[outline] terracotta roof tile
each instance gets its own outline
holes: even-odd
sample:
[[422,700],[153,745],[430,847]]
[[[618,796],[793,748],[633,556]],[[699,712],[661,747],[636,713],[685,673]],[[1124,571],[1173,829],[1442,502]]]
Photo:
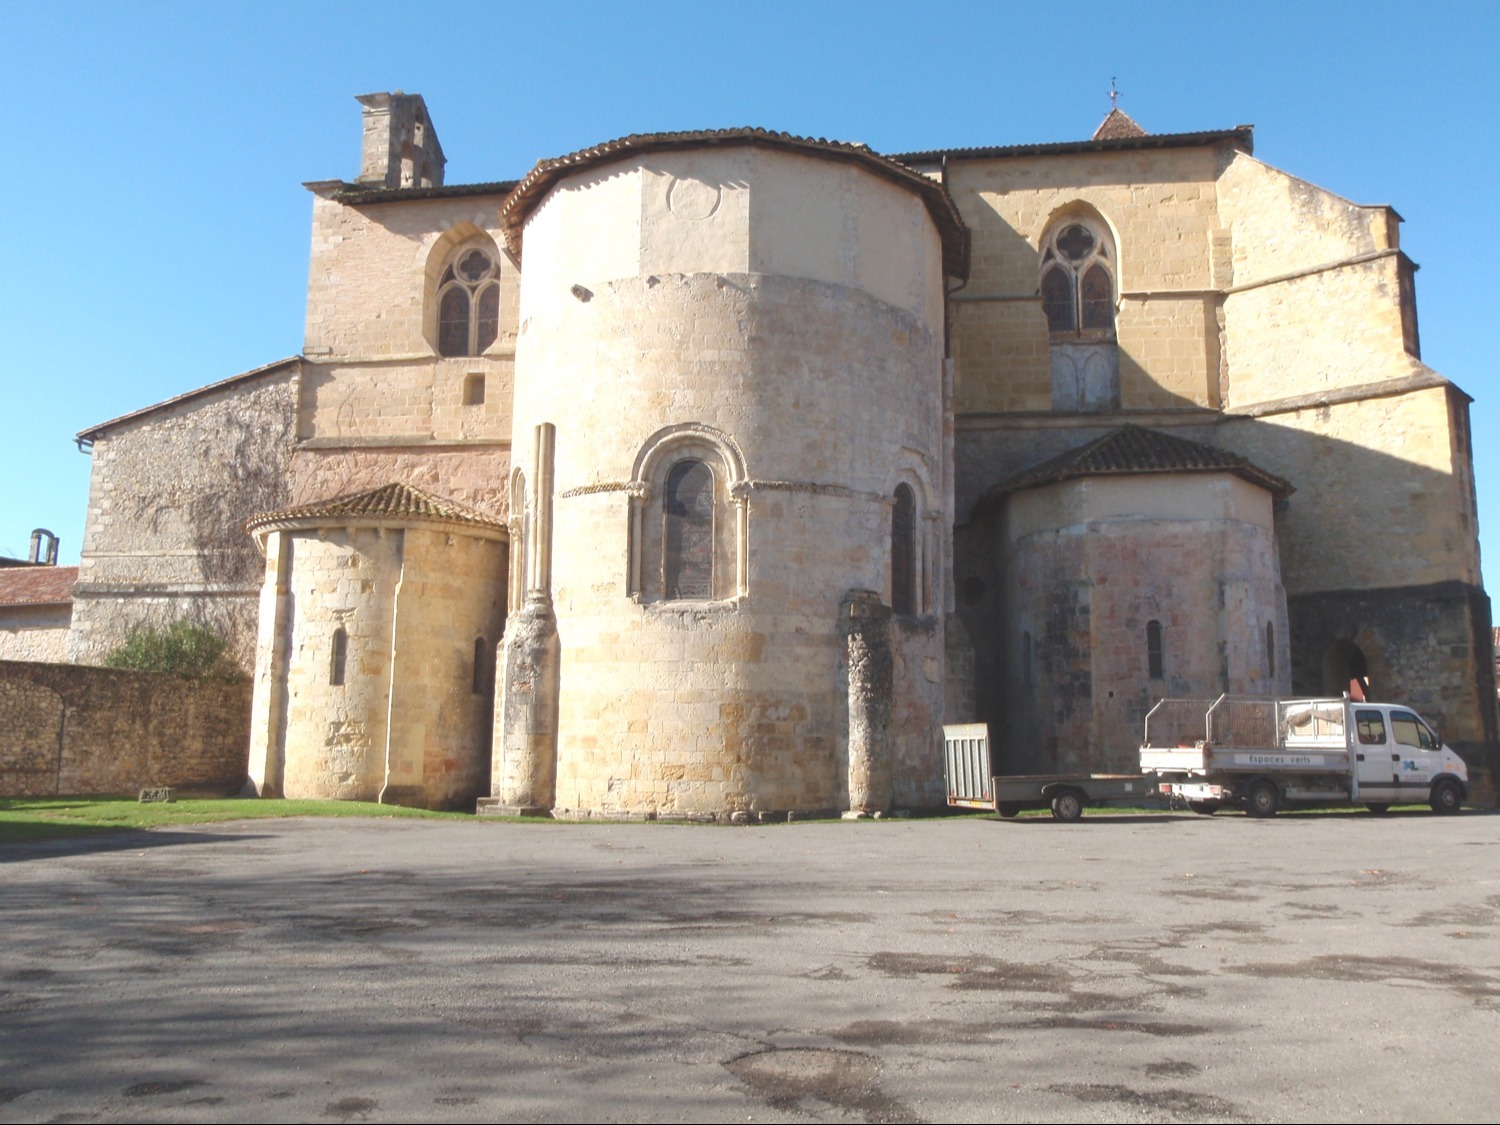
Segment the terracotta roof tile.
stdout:
[[78,567],[39,566],[0,568],[0,605],[61,605],[72,603],[71,590],[78,577]]
[[245,524],[248,531],[267,524],[300,522],[337,521],[366,518],[451,523],[490,528],[503,528],[503,523],[448,499],[431,494],[403,483],[391,483],[369,491],[334,498],[254,516]]
[[1092,140],[1109,140],[1148,136],[1147,132],[1127,114],[1117,107],[1113,107],[1109,113],[1101,123],[1092,136]]
[[1218,448],[1146,428],[1127,424],[1079,447],[1029,468],[990,489],[980,504],[987,507],[1005,494],[1068,480],[1092,476],[1211,472],[1229,472],[1257,485],[1281,499],[1296,490],[1289,482],[1256,466],[1246,458]]

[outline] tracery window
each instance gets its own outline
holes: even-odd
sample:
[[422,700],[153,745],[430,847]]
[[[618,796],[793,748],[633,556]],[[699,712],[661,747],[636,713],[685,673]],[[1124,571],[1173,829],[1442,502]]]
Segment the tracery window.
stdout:
[[444,356],[472,356],[481,354],[493,344],[498,334],[499,308],[498,260],[489,250],[471,245],[456,251],[441,276],[438,289],[438,352]]
[[707,600],[713,597],[715,486],[712,472],[703,461],[688,459],[675,463],[668,472],[663,497],[663,556],[662,569],[666,598],[674,600]]
[[1118,268],[1116,249],[1104,224],[1095,218],[1074,213],[1056,220],[1040,242],[1039,295],[1049,330],[1053,409],[1072,412],[1103,412],[1120,408],[1119,360],[1115,328],[1115,315]]
[[1060,335],[1086,340],[1113,339],[1115,294],[1114,256],[1107,238],[1089,222],[1075,219],[1057,224],[1042,245],[1040,289],[1049,329],[1055,338]]

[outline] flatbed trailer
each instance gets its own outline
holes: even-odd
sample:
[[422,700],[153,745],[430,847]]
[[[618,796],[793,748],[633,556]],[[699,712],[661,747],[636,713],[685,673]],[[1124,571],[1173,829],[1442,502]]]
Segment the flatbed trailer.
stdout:
[[1156,787],[1151,779],[1138,774],[993,775],[987,723],[944,725],[946,800],[950,807],[992,809],[1006,819],[1028,809],[1049,809],[1056,820],[1077,820],[1085,807],[1118,804],[1138,804],[1156,799]]

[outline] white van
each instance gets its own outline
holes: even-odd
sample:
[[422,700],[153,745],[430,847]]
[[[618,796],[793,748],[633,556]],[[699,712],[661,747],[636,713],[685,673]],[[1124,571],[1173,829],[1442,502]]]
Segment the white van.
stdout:
[[1209,814],[1228,804],[1240,804],[1253,816],[1270,817],[1289,801],[1362,803],[1373,812],[1385,812],[1392,804],[1427,802],[1436,813],[1456,814],[1469,795],[1467,766],[1414,710],[1404,705],[1355,701],[1348,697],[1321,699],[1236,699],[1226,695],[1214,700],[1161,700],[1147,715],[1139,765],[1143,773],[1156,775],[1160,793],[1184,800],[1193,811]]

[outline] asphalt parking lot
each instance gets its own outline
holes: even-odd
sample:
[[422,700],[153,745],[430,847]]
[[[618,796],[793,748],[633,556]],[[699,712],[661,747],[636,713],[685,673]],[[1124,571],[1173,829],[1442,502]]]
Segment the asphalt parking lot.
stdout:
[[1077,824],[975,818],[729,827],[315,820],[262,821],[0,849],[0,1121],[640,1121],[1119,1121],[1496,1120],[1500,1079],[1500,816],[1471,812],[1446,818],[1415,811],[1390,815],[1089,817]]

